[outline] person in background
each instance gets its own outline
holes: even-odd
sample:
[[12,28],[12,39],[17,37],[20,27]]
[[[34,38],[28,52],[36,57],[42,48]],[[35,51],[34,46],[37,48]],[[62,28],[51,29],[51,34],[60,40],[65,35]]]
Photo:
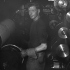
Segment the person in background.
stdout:
[[[44,70],[45,64],[45,51],[47,48],[47,37],[48,37],[46,29],[46,25],[45,24],[40,17],[40,11],[39,4],[37,3],[31,3],[29,4],[28,5],[28,12],[30,17],[33,21],[32,25],[31,23],[30,33],[30,37],[29,44],[28,48],[25,52],[27,54],[28,58],[26,65],[26,70]],[[24,49],[21,53],[24,57],[24,51]]]
[[[16,11],[14,15],[14,21],[18,24],[16,24],[19,28],[20,30],[22,27],[23,24],[24,26],[24,14],[25,8],[24,10],[24,5],[23,5],[17,10]],[[24,28],[24,27],[23,26],[23,28]]]
[[25,8],[25,5],[21,5],[19,9],[17,10],[16,11],[13,17],[13,19],[15,23],[16,27],[15,34],[14,33],[15,37],[15,40],[14,41],[16,45],[23,48],[23,49],[27,47],[24,47],[28,45],[26,45],[29,39],[29,32],[31,23],[29,22],[31,22],[30,17],[29,18]]

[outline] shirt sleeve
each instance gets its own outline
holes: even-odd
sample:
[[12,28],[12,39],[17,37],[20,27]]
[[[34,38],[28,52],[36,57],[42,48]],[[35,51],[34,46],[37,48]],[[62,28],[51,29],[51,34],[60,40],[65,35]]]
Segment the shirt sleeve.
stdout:
[[41,22],[39,25],[38,33],[39,41],[40,45],[42,43],[47,43],[48,34],[47,33],[47,29],[45,23]]

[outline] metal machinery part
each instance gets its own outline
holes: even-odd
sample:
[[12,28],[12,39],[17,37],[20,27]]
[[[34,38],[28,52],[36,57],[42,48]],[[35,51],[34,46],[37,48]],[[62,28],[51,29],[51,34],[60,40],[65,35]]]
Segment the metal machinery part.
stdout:
[[68,57],[69,55],[69,49],[67,45],[65,44],[62,44],[58,45],[58,46],[56,50],[56,54],[57,52],[58,56],[63,57]]
[[51,20],[49,24],[50,28],[53,29],[58,25],[58,21],[55,20]]
[[5,43],[5,42],[14,31],[15,30],[15,26],[14,22],[10,19],[7,19],[1,22],[0,23],[0,36],[2,41],[1,45]]
[[58,33],[59,37],[64,39],[69,38],[67,36],[68,28],[64,27],[61,27],[58,31]]
[[54,0],[54,7],[58,10],[60,11],[62,9],[66,9],[68,4],[68,1],[66,0]]
[[2,60],[1,58],[2,62],[3,69],[7,70],[11,70],[18,69],[18,68],[20,65],[18,64],[21,64],[22,60],[21,55],[21,51],[22,49],[15,45],[11,44],[8,44],[1,47],[1,53],[2,57],[1,55]]
[[70,11],[69,12],[68,11],[66,15],[66,19],[69,23],[70,21]]

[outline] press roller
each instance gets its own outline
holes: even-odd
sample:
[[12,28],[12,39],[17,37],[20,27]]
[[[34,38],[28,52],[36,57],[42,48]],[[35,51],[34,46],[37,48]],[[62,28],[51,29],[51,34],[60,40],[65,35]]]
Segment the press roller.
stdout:
[[0,33],[1,41],[1,45],[5,43],[6,41],[14,31],[15,30],[15,26],[14,22],[10,19],[5,19],[4,21],[0,22]]

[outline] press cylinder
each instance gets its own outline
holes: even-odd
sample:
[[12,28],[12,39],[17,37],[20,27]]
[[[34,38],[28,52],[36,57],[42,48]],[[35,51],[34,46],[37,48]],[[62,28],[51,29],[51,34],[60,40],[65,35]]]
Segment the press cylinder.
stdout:
[[2,40],[1,45],[5,43],[6,41],[14,31],[15,30],[15,26],[14,22],[10,19],[7,19],[3,21],[0,23],[0,32],[1,42]]

